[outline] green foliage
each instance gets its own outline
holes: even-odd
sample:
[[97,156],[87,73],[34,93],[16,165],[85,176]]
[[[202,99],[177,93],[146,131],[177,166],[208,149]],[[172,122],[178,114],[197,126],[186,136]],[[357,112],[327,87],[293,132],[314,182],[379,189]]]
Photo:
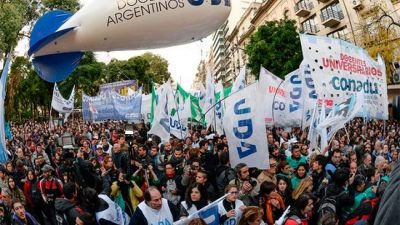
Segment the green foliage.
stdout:
[[252,73],[258,78],[261,65],[276,75],[282,78],[290,72],[298,68],[302,60],[302,54],[299,36],[296,30],[295,21],[287,20],[281,20],[279,21],[267,21],[266,24],[258,28],[257,32],[250,37],[250,42],[246,47],[246,52],[249,57],[249,61],[248,65]]
[[77,0],[42,0],[43,5],[48,9],[52,10],[59,9],[68,11],[75,12],[79,9],[79,4]]
[[22,29],[26,26],[28,26],[28,30],[31,29],[34,22],[38,17],[39,13],[43,13],[50,9],[59,9],[71,11],[76,11],[79,7],[78,0],[7,0],[2,0],[0,3],[0,59],[6,54],[12,50],[17,44],[20,39],[25,36],[29,36],[29,33],[22,33]]
[[139,85],[143,85],[145,93],[151,93],[151,82],[159,83],[163,83],[172,77],[168,71],[168,61],[160,56],[150,53],[146,53],[140,56],[133,57],[125,61],[122,61],[113,59],[108,65],[106,74],[104,78],[105,83],[113,82],[122,80],[133,79],[138,81]]
[[38,15],[35,9],[38,5],[37,1],[27,0],[13,0],[11,1],[1,1],[0,4],[0,56],[11,51],[11,49],[15,47],[22,36],[19,33],[23,27],[27,25],[38,16]]

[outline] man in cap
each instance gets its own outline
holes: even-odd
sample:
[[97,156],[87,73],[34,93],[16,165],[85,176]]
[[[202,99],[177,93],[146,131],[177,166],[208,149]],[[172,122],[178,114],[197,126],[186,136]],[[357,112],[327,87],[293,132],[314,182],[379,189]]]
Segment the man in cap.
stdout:
[[42,169],[43,174],[43,178],[40,180],[39,185],[39,189],[41,193],[44,202],[44,206],[43,210],[47,218],[49,218],[50,222],[52,225],[56,225],[56,213],[54,203],[55,203],[55,199],[63,196],[63,186],[61,180],[58,179],[53,176],[52,173],[55,170],[49,165],[45,165]]
[[96,158],[99,163],[102,164],[103,161],[105,156],[108,154],[104,152],[103,149],[103,145],[100,144],[96,146],[96,152],[95,150],[96,156]]

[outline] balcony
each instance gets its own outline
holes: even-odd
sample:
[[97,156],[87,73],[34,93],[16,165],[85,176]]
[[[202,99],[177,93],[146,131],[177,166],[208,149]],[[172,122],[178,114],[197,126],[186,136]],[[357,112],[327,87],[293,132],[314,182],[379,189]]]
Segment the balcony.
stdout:
[[335,11],[331,9],[326,9],[321,12],[321,17],[322,25],[326,26],[327,27],[334,27],[340,24],[340,22],[344,17],[343,12],[339,11]]
[[319,32],[320,31],[317,25],[309,25],[303,24],[301,28],[300,26],[300,33],[309,34],[315,34]]
[[313,7],[314,7],[312,2],[307,3],[303,1],[301,1],[297,3],[294,8],[295,12],[296,15],[300,17],[305,17],[309,15]]

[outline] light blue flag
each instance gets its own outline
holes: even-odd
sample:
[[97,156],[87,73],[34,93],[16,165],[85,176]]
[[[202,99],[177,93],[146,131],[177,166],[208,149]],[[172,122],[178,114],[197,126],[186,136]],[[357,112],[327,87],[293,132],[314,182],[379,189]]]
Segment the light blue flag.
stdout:
[[8,159],[6,148],[5,135],[5,120],[4,116],[5,108],[4,103],[6,95],[6,83],[11,61],[11,54],[8,54],[5,65],[2,72],[0,80],[0,132],[0,161],[1,163],[5,163]]

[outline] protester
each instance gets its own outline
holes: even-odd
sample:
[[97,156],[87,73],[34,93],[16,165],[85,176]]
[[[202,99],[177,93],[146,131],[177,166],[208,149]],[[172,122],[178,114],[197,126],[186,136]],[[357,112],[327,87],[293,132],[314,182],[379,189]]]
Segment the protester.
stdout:
[[156,187],[150,186],[144,194],[144,202],[140,203],[131,220],[130,221],[130,225],[147,225],[163,223],[166,224],[172,224],[180,218],[179,211],[176,206],[166,199],[162,198],[161,194]]
[[227,194],[226,198],[222,201],[218,203],[218,209],[220,218],[219,219],[219,223],[225,225],[237,224],[239,221],[241,217],[243,212],[246,207],[242,201],[238,199],[238,190],[237,186],[233,184],[228,184],[225,189],[225,193]]
[[284,223],[284,225],[308,225],[308,220],[311,216],[314,205],[315,200],[313,199],[312,195],[305,193],[301,195],[300,195],[298,199],[296,200],[294,205],[294,209],[288,214],[287,219]]
[[[397,121],[387,121],[385,127],[382,120],[365,121],[357,118],[347,123],[346,130],[339,130],[333,137],[329,146],[324,150],[315,149],[307,140],[307,130],[297,129],[267,128],[267,141],[270,147],[270,168],[266,170],[255,168],[250,164],[239,164],[233,169],[230,164],[229,154],[232,150],[225,135],[218,135],[199,125],[188,127],[188,137],[184,140],[173,137],[163,142],[155,135],[147,136],[148,124],[135,124],[133,138],[125,135],[125,123],[114,121],[99,123],[83,122],[81,118],[75,118],[62,125],[50,128],[47,122],[29,121],[10,125],[14,137],[7,141],[7,150],[11,153],[10,160],[0,165],[0,185],[3,194],[0,209],[0,221],[11,223],[12,200],[23,196],[26,200],[25,210],[41,224],[45,221],[42,215],[46,216],[50,224],[57,218],[69,212],[59,202],[72,206],[74,216],[68,219],[69,223],[84,224],[93,224],[96,217],[100,218],[96,223],[105,224],[158,224],[146,210],[161,214],[171,224],[182,215],[186,216],[227,193],[227,197],[218,203],[220,224],[237,223],[243,208],[257,205],[265,212],[260,218],[270,224],[274,223],[290,204],[291,209],[288,215],[282,217],[286,223],[290,216],[296,214],[302,222],[327,224],[336,223],[340,218],[340,225],[360,216],[363,221],[374,217],[371,209],[379,210],[378,195],[374,196],[374,190],[391,182],[398,157],[400,127]],[[295,206],[297,201],[304,195],[312,196],[314,208],[305,213],[305,208]],[[67,149],[57,143],[57,138],[67,134],[75,139],[74,149]],[[327,216],[321,208],[323,203],[335,201],[333,212]],[[186,213],[178,209],[184,201],[193,203]],[[167,200],[153,199],[158,192]],[[127,218],[117,223],[115,215]],[[77,184],[76,191],[71,191],[71,184]],[[23,195],[18,195],[19,184],[23,190]],[[197,202],[198,195],[201,200],[201,204]],[[92,187],[89,192],[85,187]],[[191,193],[189,197],[183,193]],[[281,146],[280,151],[275,146]]]
[[197,183],[193,183],[186,191],[185,199],[186,200],[181,202],[180,213],[181,217],[186,217],[196,212],[207,205],[209,203],[208,201],[207,192],[205,188],[202,184]]
[[15,201],[14,201],[12,205],[14,214],[12,219],[13,223],[13,225],[40,225],[40,223],[28,212],[26,212],[25,208],[23,203],[17,200]]
[[263,215],[262,210],[255,206],[250,206],[245,208],[239,221],[238,225],[258,225],[262,224],[262,217]]

